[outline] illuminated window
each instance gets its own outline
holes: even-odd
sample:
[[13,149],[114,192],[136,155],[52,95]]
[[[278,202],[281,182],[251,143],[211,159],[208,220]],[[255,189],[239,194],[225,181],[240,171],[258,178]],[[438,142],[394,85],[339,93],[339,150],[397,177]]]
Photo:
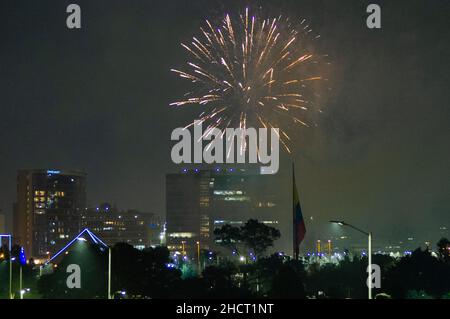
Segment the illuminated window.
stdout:
[[201,198],[200,196],[199,203],[200,207],[209,207],[209,197],[202,196]]
[[262,221],[263,224],[278,224],[278,221]]
[[241,195],[244,193],[240,190],[215,190],[214,193],[214,195]]
[[223,199],[226,201],[241,201],[239,202],[245,201],[249,201],[250,199],[249,197],[245,196],[228,196]]
[[169,234],[169,237],[174,238],[192,238],[196,236],[196,234],[195,233],[185,232],[174,232]]

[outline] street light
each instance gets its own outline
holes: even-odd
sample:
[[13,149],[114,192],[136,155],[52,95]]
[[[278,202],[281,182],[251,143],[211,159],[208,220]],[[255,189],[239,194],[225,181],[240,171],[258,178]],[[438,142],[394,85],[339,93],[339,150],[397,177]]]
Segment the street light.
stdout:
[[183,255],[186,255],[185,246],[186,241],[182,240],[184,241],[181,241],[182,245],[182,251]]
[[108,299],[112,299],[111,292],[111,258],[111,254],[112,252],[111,247],[108,247],[108,289],[107,293],[108,295]]
[[23,299],[23,295],[25,292],[26,291],[22,289],[23,285],[22,267],[22,264],[20,264],[19,281],[20,298],[21,299]]
[[24,294],[30,291],[30,289],[28,288],[24,289],[21,289],[20,292],[20,299],[24,299]]
[[201,273],[201,269],[200,256],[200,242],[198,241],[196,242],[197,246],[197,260],[199,273]]
[[347,226],[367,236],[368,236],[368,278],[367,282],[368,288],[368,299],[372,299],[372,283],[371,279],[372,271],[372,234],[371,232],[367,232],[357,227],[342,221],[331,220],[330,223],[339,224],[337,225],[343,226]]

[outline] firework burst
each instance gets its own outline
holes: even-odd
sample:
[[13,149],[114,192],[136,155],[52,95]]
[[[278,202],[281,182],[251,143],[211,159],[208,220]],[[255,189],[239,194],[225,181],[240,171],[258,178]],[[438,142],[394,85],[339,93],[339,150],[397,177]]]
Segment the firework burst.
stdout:
[[296,23],[282,16],[274,18],[261,18],[250,14],[248,7],[243,13],[234,17],[227,14],[217,26],[206,20],[205,26],[201,28],[201,35],[193,38],[189,44],[181,43],[182,47],[187,51],[190,58],[185,69],[171,69],[179,76],[194,83],[192,92],[187,92],[182,100],[171,103],[172,106],[181,106],[197,104],[206,108],[199,116],[199,120],[208,125],[205,134],[212,128],[238,127],[244,129],[249,127],[279,128],[280,140],[287,151],[290,138],[288,131],[297,125],[308,126],[306,113],[312,108],[313,82],[323,78],[316,73],[318,57],[307,48],[312,40],[321,37],[312,35],[312,31],[304,19]]

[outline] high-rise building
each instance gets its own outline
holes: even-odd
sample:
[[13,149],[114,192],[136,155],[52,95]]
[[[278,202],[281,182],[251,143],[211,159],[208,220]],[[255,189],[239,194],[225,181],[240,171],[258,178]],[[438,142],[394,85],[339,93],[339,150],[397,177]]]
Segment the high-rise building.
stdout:
[[81,172],[37,169],[39,170],[19,170],[17,178],[17,200],[14,205],[13,224],[13,232],[14,242],[23,246],[27,254],[35,258],[48,257],[65,246],[69,240],[75,237],[80,231],[81,214],[86,208],[86,174]]
[[142,249],[160,244],[161,225],[158,217],[151,213],[142,213],[136,210],[132,210],[122,211],[107,203],[105,203],[96,207],[87,209],[82,215],[82,227],[90,229],[93,232],[107,244],[113,246],[114,244],[122,242],[127,243],[138,249]]
[[212,170],[184,169],[179,173],[166,175],[166,202],[167,244],[170,250],[184,251],[195,249],[198,241],[202,248],[208,248],[214,244],[213,233],[214,229],[220,227],[225,224],[242,225],[249,219],[255,219],[278,228],[278,217],[277,213],[279,200],[274,189],[274,175],[262,175],[257,171],[251,171],[244,169],[229,168],[225,169],[217,168]]
[[0,234],[2,234],[6,233],[6,217],[5,215],[1,213],[1,210],[0,212]]

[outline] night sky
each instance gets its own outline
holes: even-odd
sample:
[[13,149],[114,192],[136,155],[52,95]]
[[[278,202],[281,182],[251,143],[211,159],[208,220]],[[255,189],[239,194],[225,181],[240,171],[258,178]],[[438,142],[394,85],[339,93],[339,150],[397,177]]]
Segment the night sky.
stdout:
[[[204,18],[221,18],[223,13],[246,7],[244,1],[79,1],[16,1],[0,1],[0,209],[10,215],[15,197],[16,170],[20,168],[78,169],[88,172],[88,204],[110,201],[122,208],[134,208],[165,215],[165,174],[179,170],[170,160],[170,131],[191,121],[198,112],[197,108],[179,110],[167,106],[185,92],[186,84],[168,70],[185,62],[185,52],[178,44],[197,34]],[[282,3],[263,1],[263,10],[274,15],[286,14],[293,18],[306,18],[321,37],[317,50],[329,55],[329,90],[322,91],[324,112],[318,120],[318,128],[299,128],[294,157],[304,214],[325,230],[331,230],[326,221],[330,219],[345,219],[364,228],[370,228],[378,237],[398,239],[413,235],[437,242],[439,225],[449,227],[450,191],[450,89],[450,1],[341,1],[295,0]],[[366,5],[377,2],[382,8],[382,30],[371,30],[366,27]],[[71,3],[80,4],[82,12],[82,30],[66,29],[66,6]],[[290,157],[284,154],[280,169],[280,185],[274,185],[290,194]],[[279,215],[290,219],[289,204]]]

